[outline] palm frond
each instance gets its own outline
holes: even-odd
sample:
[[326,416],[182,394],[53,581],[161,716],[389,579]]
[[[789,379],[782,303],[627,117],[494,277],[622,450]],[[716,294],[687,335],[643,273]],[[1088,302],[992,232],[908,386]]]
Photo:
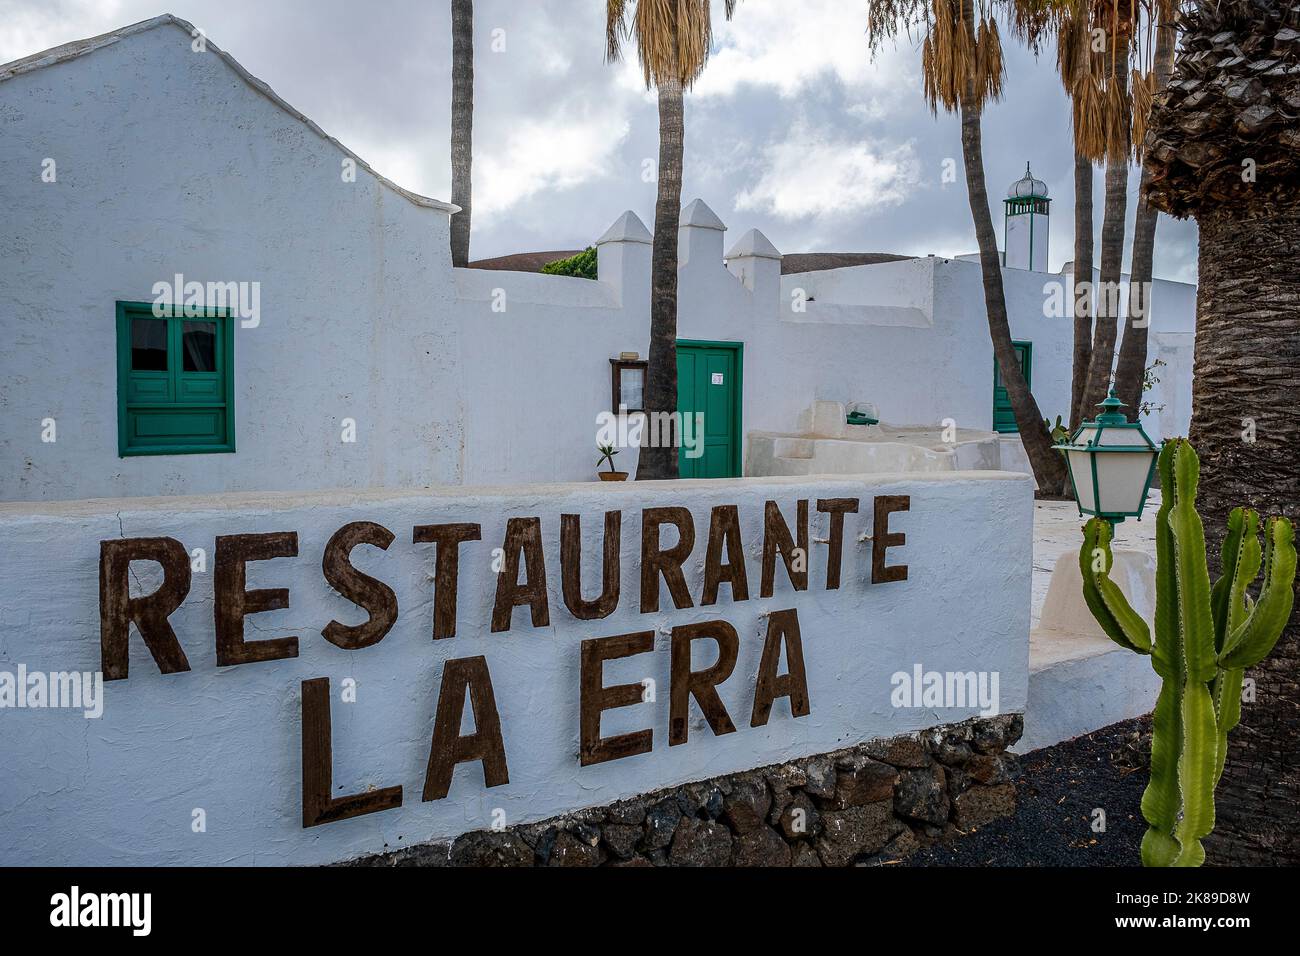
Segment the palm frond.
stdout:
[[[638,61],[648,89],[666,79],[673,78],[684,87],[690,87],[701,74],[709,57],[713,41],[710,0],[607,0],[606,59],[611,62],[621,59],[623,40],[632,40],[636,45]],[[725,18],[731,19],[740,0],[725,0],[723,7]]]

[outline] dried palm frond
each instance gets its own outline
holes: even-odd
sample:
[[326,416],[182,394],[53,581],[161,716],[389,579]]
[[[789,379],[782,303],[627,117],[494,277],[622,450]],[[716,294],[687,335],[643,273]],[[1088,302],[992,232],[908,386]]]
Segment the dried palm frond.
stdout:
[[[702,73],[711,51],[713,36],[710,0],[607,0],[606,59],[611,62],[621,59],[623,40],[634,40],[647,88],[658,85],[663,79],[674,78],[688,89]],[[724,12],[727,19],[732,18],[738,0],[724,0]]]
[[1156,78],[1154,72],[1143,74],[1135,69],[1130,78],[1131,102],[1131,138],[1137,163],[1143,162],[1142,145],[1145,139],[1151,108],[1156,88]]
[[1175,15],[1181,0],[1069,0],[1066,12],[1056,21],[1057,65],[1063,83],[1072,100],[1076,152],[1092,160],[1119,159],[1140,148],[1152,99],[1158,88],[1152,71],[1155,31]]
[[976,89],[982,93],[987,101],[994,101],[1001,98],[1005,69],[1000,39],[996,22],[991,16],[980,21],[977,48],[977,65]]

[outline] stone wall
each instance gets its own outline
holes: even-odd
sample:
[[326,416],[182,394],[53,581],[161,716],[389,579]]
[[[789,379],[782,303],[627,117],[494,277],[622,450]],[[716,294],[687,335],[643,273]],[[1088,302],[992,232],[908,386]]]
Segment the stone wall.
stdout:
[[883,741],[869,742],[823,755],[696,782],[529,825],[466,833],[450,843],[428,843],[352,861],[349,865],[402,866],[841,866],[899,859],[924,846],[968,831],[1014,812],[1017,759],[1007,752],[1024,730],[1021,714],[968,721]]

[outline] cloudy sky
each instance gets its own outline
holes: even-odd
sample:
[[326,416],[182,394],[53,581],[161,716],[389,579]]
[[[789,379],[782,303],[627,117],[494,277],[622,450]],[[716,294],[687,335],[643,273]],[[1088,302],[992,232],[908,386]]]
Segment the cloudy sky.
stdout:
[[[718,25],[713,59],[687,101],[684,201],[702,196],[736,235],[756,225],[783,251],[865,251],[949,255],[975,251],[961,170],[959,131],[955,116],[931,117],[921,97],[917,49],[904,37],[872,59],[865,36],[865,3],[854,0],[741,0],[734,23]],[[476,7],[475,197],[473,258],[530,250],[579,248],[593,241],[626,208],[653,222],[654,186],[641,175],[657,153],[657,112],[634,63],[604,63],[604,0],[477,0]],[[450,13],[445,0],[0,0],[0,63],[170,11],[192,22],[284,98],[399,184],[433,197],[449,199]],[[987,112],[984,123],[985,166],[997,224],[1005,188],[1030,164],[1055,198],[1051,235],[1052,267],[1072,258],[1072,170],[1068,108],[1048,55],[1038,62],[1019,48],[1007,50],[1007,96]],[[1156,276],[1192,281],[1196,275],[1195,225],[1161,217],[1156,248]],[[943,182],[948,159],[956,163],[957,182]],[[1100,231],[1102,182],[1098,171],[1096,227]]]

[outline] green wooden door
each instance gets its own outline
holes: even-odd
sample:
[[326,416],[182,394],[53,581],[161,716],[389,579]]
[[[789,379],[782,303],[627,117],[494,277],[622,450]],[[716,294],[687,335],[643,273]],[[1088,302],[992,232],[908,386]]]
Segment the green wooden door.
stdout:
[[[712,478],[739,477],[741,472],[741,380],[744,348],[738,343],[722,343],[679,341],[677,347],[678,383],[678,411],[682,415],[684,438],[689,438],[696,449],[687,449],[685,440],[679,451],[679,473],[682,478]],[[697,413],[703,414],[702,429],[697,429]]]
[[[1000,370],[995,359],[994,366],[994,392],[993,425],[995,431],[1005,433],[1016,433],[1018,429],[1008,394],[1003,382]],[[1013,342],[1017,357],[1027,385],[1032,389],[1032,342]]]

